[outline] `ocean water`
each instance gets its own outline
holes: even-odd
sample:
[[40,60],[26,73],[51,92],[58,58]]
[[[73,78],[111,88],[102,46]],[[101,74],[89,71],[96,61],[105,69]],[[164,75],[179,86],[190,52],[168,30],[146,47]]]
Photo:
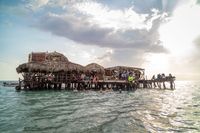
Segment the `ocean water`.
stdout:
[[24,92],[26,91],[17,92],[11,87],[4,87],[0,84],[0,132],[5,133],[11,133],[24,132],[30,133],[34,132],[61,133],[125,133],[166,132],[193,132],[195,133],[200,132],[200,82],[188,81],[177,81],[175,90],[144,89],[139,89],[134,92],[109,92],[103,93],[91,91],[87,92],[52,91],[32,91]]

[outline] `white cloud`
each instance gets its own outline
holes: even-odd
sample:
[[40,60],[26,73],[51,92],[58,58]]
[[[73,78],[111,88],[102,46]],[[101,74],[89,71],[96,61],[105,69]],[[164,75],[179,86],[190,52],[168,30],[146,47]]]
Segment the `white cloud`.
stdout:
[[160,17],[158,10],[154,9],[151,14],[152,14],[151,20],[150,18],[148,21],[148,17],[150,17],[150,14],[140,14],[136,12],[135,12],[133,7],[127,8],[123,10],[114,10],[108,9],[110,8],[106,6],[96,2],[83,2],[81,3],[77,3],[72,6],[82,14],[89,16],[88,22],[89,20],[90,24],[94,24],[98,25],[103,28],[113,28],[116,30],[121,30],[140,29],[147,29],[147,30],[151,29],[152,25],[152,22],[156,19]]
[[27,8],[34,10],[36,10],[42,7],[47,5],[49,2],[49,0],[33,0],[29,1],[27,5],[26,4]]
[[171,53],[177,56],[181,57],[186,55],[191,54],[194,45],[193,43],[196,37],[197,38],[200,34],[200,25],[199,27],[200,21],[200,11],[200,6],[193,3],[193,1],[190,3],[188,3],[177,7],[173,13],[173,15],[168,23],[162,25],[159,30],[160,36],[160,38],[163,43],[164,47],[165,47],[170,50]]
[[104,54],[100,56],[95,58],[94,61],[95,62],[97,62],[105,66],[107,66],[108,62],[111,62],[111,58],[114,53],[114,50],[112,49],[106,49],[105,53]]
[[[176,63],[185,59],[190,60],[195,57],[186,56],[186,54],[192,54],[194,47],[193,40],[199,36],[200,10],[198,5],[194,4],[194,0],[188,1],[174,2],[170,2],[163,0],[163,10],[159,10],[155,8],[149,8],[152,10],[145,14],[136,12],[135,7],[129,7],[121,9],[113,9],[106,5],[93,1],[81,1],[69,3],[66,4],[66,0],[56,4],[64,8],[64,12],[58,13],[56,12],[47,14],[43,14],[36,27],[56,35],[64,37],[86,46],[91,46],[91,51],[82,51],[79,55],[75,54],[74,56],[82,56],[80,61],[83,65],[87,62],[96,61],[105,65],[133,65],[142,64],[147,67],[151,68],[155,71],[161,71],[178,70],[172,67],[173,64],[180,66]],[[94,45],[96,48],[111,49],[110,51],[102,51],[97,57],[95,51],[98,49],[92,49]],[[189,61],[183,62],[185,66],[190,67],[188,64]],[[52,1],[46,4],[47,5],[53,5]],[[170,5],[178,3],[178,6]],[[86,62],[81,61],[86,59]],[[164,52],[166,54],[159,54]],[[168,49],[169,53],[166,53]]]
[[165,52],[164,48],[160,46],[157,42],[159,42],[159,36],[157,30],[160,24],[165,17],[165,13],[161,13],[154,8],[150,14],[140,14],[135,12],[133,8],[129,8],[122,10],[111,10],[106,6],[96,2],[79,2],[72,5],[71,11],[62,14],[50,13],[42,18],[38,24],[37,27],[50,32],[59,36],[62,36],[83,44],[96,45],[103,47],[116,48],[129,48],[140,49],[144,48],[147,52],[159,52],[160,49],[162,53]]
[[[77,4],[72,4],[72,7],[67,10],[63,13],[52,13],[44,14],[40,19],[39,17],[39,22],[35,26],[40,29],[50,32],[55,35],[64,37],[74,41],[75,42],[83,45],[83,47],[90,47],[91,50],[80,50],[80,46],[76,47],[76,51],[72,52],[68,51],[73,61],[85,65],[90,62],[96,62],[101,64],[105,66],[126,65],[135,66],[139,67],[144,61],[143,56],[145,52],[152,53],[162,53],[167,51],[160,45],[158,30],[160,24],[166,18],[166,13],[162,13],[156,9],[152,9],[152,11],[148,14],[140,14],[134,11],[134,8],[129,8],[121,10],[114,10],[96,2],[80,2]],[[99,49],[105,49],[102,51],[98,54]]]
[[[200,9],[200,5],[196,4],[197,3],[193,0],[189,0],[191,1],[187,1],[180,3],[173,12],[172,15],[165,24],[162,24],[159,30],[160,37],[161,43],[165,48],[169,50],[169,55],[164,56],[166,59],[162,58],[167,62],[168,62],[168,68],[165,70],[170,71],[178,74],[179,73],[183,73],[187,76],[187,73],[191,73],[196,74],[194,73],[199,73],[199,69],[200,65],[199,60],[198,62],[200,56],[199,51],[200,50],[194,43],[196,42],[194,41],[199,35],[200,37],[200,25],[199,27],[200,21]],[[156,61],[158,61],[159,60],[152,57],[149,64],[151,64]]]

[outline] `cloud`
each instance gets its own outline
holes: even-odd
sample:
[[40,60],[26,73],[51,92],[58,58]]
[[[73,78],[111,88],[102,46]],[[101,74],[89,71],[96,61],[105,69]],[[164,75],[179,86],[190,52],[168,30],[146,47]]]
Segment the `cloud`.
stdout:
[[[48,31],[56,35],[65,37],[80,43],[88,45],[97,45],[101,47],[122,48],[128,48],[145,49],[152,48],[152,44],[154,48],[159,47],[160,49],[159,45],[156,45],[158,37],[157,38],[158,33],[157,33],[156,29],[151,29],[150,31],[144,30],[135,30],[117,31],[113,30],[115,29],[107,28],[102,28],[97,25],[91,25],[87,20],[87,18],[80,17],[78,18],[70,15],[66,15],[62,16],[53,14],[48,14],[48,15],[42,18],[37,26],[41,29]],[[153,25],[153,27],[158,28],[158,27]]]
[[110,50],[107,50],[105,54],[100,57],[95,58],[98,60],[103,60],[108,57],[109,57],[114,53],[112,49],[108,49]]
[[130,66],[134,66],[141,67],[141,66],[145,60],[143,56],[142,56],[144,53],[144,51],[140,51],[132,49],[118,49],[112,50],[114,49],[110,49],[106,50],[104,54],[101,56],[98,57],[93,61],[96,62],[106,67],[117,66],[115,65]]
[[[8,1],[2,3],[0,12],[3,14],[2,23],[5,23],[8,18],[9,22],[13,22],[14,26],[18,26],[23,29],[29,28],[30,37],[26,40],[29,42],[29,47],[35,43],[39,46],[34,46],[36,50],[47,49],[58,49],[69,57],[74,61],[85,65],[91,61],[96,61],[105,66],[123,65],[138,66],[144,66],[145,63],[151,70],[164,71],[168,66],[172,72],[191,73],[199,73],[200,61],[199,63],[200,53],[199,55],[200,46],[199,35],[200,37],[199,20],[200,8],[198,1],[194,0],[131,0],[127,1],[115,0],[104,0],[100,1],[92,0],[34,0],[26,1],[22,0],[19,4],[14,3],[10,4],[3,4]],[[41,38],[45,38],[46,32],[52,33],[49,40],[45,39],[41,42],[34,37],[35,33],[41,34]],[[34,28],[40,29],[42,32],[39,31],[35,32],[30,29]],[[19,38],[18,33],[14,37]],[[26,27],[29,25],[34,26],[35,27]],[[55,38],[55,42],[51,40]],[[46,43],[43,45],[40,43]]]
[[200,18],[200,7],[196,2],[195,0],[191,0],[189,1],[182,1],[176,8],[173,12],[172,15],[168,21],[160,26],[159,31],[161,43],[169,52],[170,54],[169,61],[170,59],[170,66],[171,71],[187,74],[194,74],[199,73],[200,61],[199,62],[200,54],[199,52],[200,48],[200,38],[199,40],[200,34],[200,25],[199,27],[200,20],[196,18]]
[[50,0],[30,0],[26,6],[28,8],[32,10],[36,10],[45,6],[48,5],[49,1]]
[[98,57],[97,56],[94,60],[94,62],[96,62],[103,65],[104,66],[108,66],[108,62],[111,62],[111,59],[114,53],[113,49],[107,49],[109,50],[105,50],[107,51],[102,55]]
[[196,44],[196,46],[200,48],[200,34],[198,37],[194,39],[194,44]]
[[[51,10],[45,12],[39,17],[38,22],[35,26],[40,29],[51,33],[55,35],[64,37],[83,45],[94,46],[111,49],[113,52],[106,51],[97,57],[91,58],[92,56],[85,55],[87,58],[97,62],[105,66],[123,65],[138,66],[146,66],[142,64],[151,64],[151,69],[155,69],[157,71],[162,70],[166,70],[168,66],[171,68],[170,64],[174,64],[178,67],[169,70],[172,70],[184,72],[186,68],[179,70],[177,68],[182,66],[178,63],[184,58],[188,61],[182,62],[183,65],[189,68],[192,61],[196,60],[199,55],[197,52],[194,56],[177,56],[176,54],[187,53],[188,49],[188,45],[187,40],[192,41],[199,33],[198,27],[199,21],[194,21],[198,16],[199,7],[190,5],[194,1],[169,1],[163,0],[159,2],[156,0],[147,1],[152,4],[142,6],[140,1],[135,0],[131,6],[123,9],[117,8],[116,9],[110,8],[109,4],[105,5],[94,1],[74,2],[62,5],[56,4],[62,7],[63,12],[54,12]],[[196,61],[195,66],[191,72],[197,71],[197,69],[200,63]],[[144,55],[153,55],[149,58]],[[198,40],[196,40],[197,46],[199,45]],[[187,31],[189,31],[191,36],[190,37]],[[49,7],[53,5],[48,3]],[[160,65],[163,61],[163,67]],[[159,58],[161,54],[163,58]]]
[[81,3],[71,6],[75,9],[73,12],[69,12],[62,14],[49,13],[41,17],[41,18],[36,26],[37,27],[43,30],[50,32],[55,35],[65,37],[79,43],[87,45],[96,45],[100,47],[106,47],[116,49],[122,48],[141,49],[151,52],[159,52],[160,49],[162,53],[166,50],[158,44],[159,40],[159,35],[157,31],[161,22],[164,21],[163,14],[156,10],[152,10],[152,11],[149,15],[145,14],[139,14],[134,11],[132,7],[124,10],[112,10],[106,7],[99,3],[91,2]]
[[200,6],[198,5],[192,0],[193,1],[188,1],[178,6],[174,11],[168,22],[164,24],[159,28],[160,40],[162,41],[162,45],[168,49],[171,53],[179,57],[185,56],[187,54],[192,54],[194,49],[194,41],[200,34],[200,25],[199,27],[200,20],[198,19],[196,19],[200,17]]
[[151,28],[145,23],[146,17],[149,15],[147,14],[139,14],[134,11],[132,7],[122,10],[114,10],[108,9],[110,8],[106,6],[96,2],[81,2],[83,3],[78,3],[72,6],[78,11],[78,12],[89,17],[89,20],[88,20],[90,23],[99,25],[100,27],[107,28],[122,29],[145,29],[143,28],[147,29]]

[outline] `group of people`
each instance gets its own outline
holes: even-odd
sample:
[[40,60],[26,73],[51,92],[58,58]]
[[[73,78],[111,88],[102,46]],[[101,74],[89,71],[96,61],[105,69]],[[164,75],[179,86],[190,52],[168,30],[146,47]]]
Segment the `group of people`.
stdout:
[[158,86],[160,89],[161,87],[161,82],[163,84],[163,88],[166,88],[165,83],[165,81],[169,81],[170,83],[170,88],[173,89],[175,87],[173,78],[176,78],[174,77],[173,77],[171,73],[167,76],[163,73],[161,74],[157,74],[157,78],[154,74],[153,76],[151,80],[152,80],[152,85],[153,83],[154,88]]
[[124,80],[128,79],[129,75],[132,73],[128,71],[122,71],[124,72],[120,72],[119,75],[119,79]]
[[170,73],[167,77],[164,73],[160,74],[161,73],[157,74],[157,78],[154,74],[151,80],[155,80],[168,79],[173,78],[172,74]]
[[[99,77],[95,74],[87,74],[81,73],[83,74],[73,74],[70,76],[70,80],[73,81],[81,81],[93,83],[97,83],[99,79]],[[56,81],[60,79],[58,78],[59,79],[55,78],[58,76],[52,74],[52,73],[49,74],[45,76],[47,76],[46,79],[50,82],[54,80],[56,80]],[[66,80],[66,78],[62,79],[59,80]]]
[[140,74],[130,71],[126,70],[122,71],[115,71],[114,70],[113,75],[115,79],[124,80],[129,80],[127,79],[131,76],[135,78],[133,79],[139,79],[140,78]]
[[87,75],[83,73],[80,75],[80,81],[90,82],[95,83],[97,83],[99,81],[99,77],[95,74],[89,75]]

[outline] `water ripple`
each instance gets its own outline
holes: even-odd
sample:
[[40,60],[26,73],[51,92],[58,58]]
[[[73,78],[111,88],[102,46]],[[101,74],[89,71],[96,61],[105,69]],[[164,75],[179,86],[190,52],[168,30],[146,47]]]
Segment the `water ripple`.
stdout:
[[144,89],[133,92],[121,92],[123,93],[113,92],[103,93],[90,91],[86,92],[79,92],[79,93],[64,91],[55,91],[17,92],[12,88],[8,88],[0,87],[0,131],[9,133],[16,132],[47,132],[88,133],[98,132],[101,133],[116,133],[120,132],[125,133],[166,132],[200,132],[200,82],[176,82],[177,87],[174,91],[170,90],[164,90]]

